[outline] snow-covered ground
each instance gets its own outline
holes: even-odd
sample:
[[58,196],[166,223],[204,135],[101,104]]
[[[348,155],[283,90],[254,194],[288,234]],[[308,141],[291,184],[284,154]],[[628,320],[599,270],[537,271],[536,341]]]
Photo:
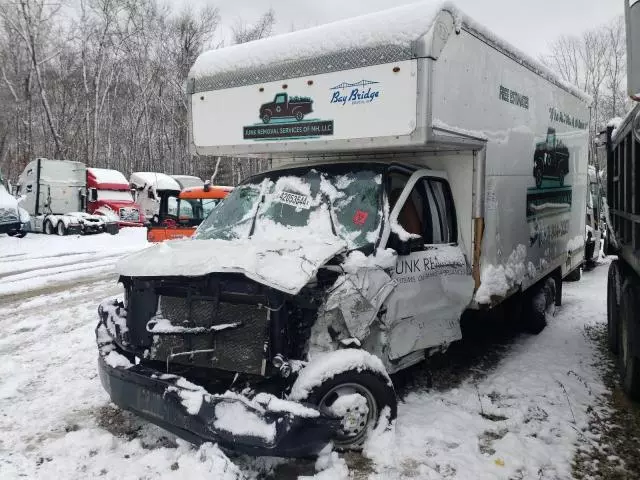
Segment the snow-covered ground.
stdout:
[[113,264],[125,254],[142,249],[147,245],[145,228],[124,228],[116,235],[103,234],[82,236],[64,236],[37,234],[29,234],[22,239],[0,235],[0,303],[3,296],[21,294],[38,291],[45,291],[51,288],[60,291],[81,282],[113,277]]
[[564,302],[540,336],[519,335],[499,352],[497,360],[445,388],[428,388],[419,384],[402,389],[397,422],[392,430],[376,434],[362,455],[328,453],[315,462],[226,456],[211,444],[196,448],[110,404],[97,376],[94,334],[97,301],[121,291],[110,268],[124,252],[145,248],[143,228],[113,236],[64,238],[30,235],[21,240],[0,236],[0,446],[0,478],[81,479],[99,477],[108,479],[175,478],[295,478],[300,473],[326,479],[347,478],[394,479],[398,478],[507,479],[516,478],[557,479],[571,478],[571,462],[588,422],[588,409],[605,391],[596,362],[596,347],[585,333],[586,326],[605,323],[606,265],[601,265],[577,282],[564,284]]

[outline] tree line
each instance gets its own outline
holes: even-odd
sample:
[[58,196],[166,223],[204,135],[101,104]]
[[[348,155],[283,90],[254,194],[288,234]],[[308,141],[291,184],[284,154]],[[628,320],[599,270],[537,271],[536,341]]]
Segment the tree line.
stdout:
[[[92,166],[118,169],[127,175],[134,171],[157,171],[178,174],[194,174],[204,178],[215,177],[216,182],[235,184],[246,176],[268,167],[268,161],[192,157],[188,150],[187,108],[184,85],[190,67],[203,50],[224,46],[214,43],[221,24],[219,10],[209,6],[179,9],[151,0],[0,0],[0,157],[0,167],[7,178],[14,179],[30,160],[39,156],[77,160]],[[625,55],[624,24],[621,17],[578,36],[562,36],[550,44],[550,53],[541,60],[564,79],[591,94],[594,98],[593,115],[595,131],[611,117],[623,115],[628,108],[625,91]],[[270,9],[253,24],[238,22],[232,27],[232,43],[242,43],[271,35],[275,21],[274,13]]]
[[[0,0],[0,157],[0,167],[8,178],[15,178],[30,160],[39,156],[77,160],[93,166],[118,169],[127,175],[133,171],[157,171],[180,174],[192,174],[208,177],[218,165],[218,171],[226,171],[232,184],[255,168],[236,162],[219,162],[212,158],[204,162],[189,155],[188,148],[187,106],[184,85],[190,67],[203,50],[223,46],[213,43],[221,21],[218,9],[208,6],[178,10],[153,0],[78,0],[71,2],[44,0]],[[254,25],[238,22],[232,27],[234,43],[241,43],[270,35],[275,21],[273,11],[267,11]]]

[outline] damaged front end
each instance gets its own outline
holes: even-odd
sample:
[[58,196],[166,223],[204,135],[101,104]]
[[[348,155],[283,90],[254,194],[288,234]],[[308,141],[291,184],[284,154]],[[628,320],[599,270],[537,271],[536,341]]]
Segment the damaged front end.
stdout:
[[248,454],[296,457],[316,454],[329,442],[340,422],[329,412],[323,412],[313,406],[283,400],[296,377],[296,359],[303,358],[303,351],[317,312],[317,303],[313,296],[302,293],[291,296],[236,274],[212,274],[201,277],[121,278],[125,288],[125,303],[114,299],[103,302],[99,308],[100,321],[96,330],[101,382],[115,403],[193,443],[214,442],[227,449]]

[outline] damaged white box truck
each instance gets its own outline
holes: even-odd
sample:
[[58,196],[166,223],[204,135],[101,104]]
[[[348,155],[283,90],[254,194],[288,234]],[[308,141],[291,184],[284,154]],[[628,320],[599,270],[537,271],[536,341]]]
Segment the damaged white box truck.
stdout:
[[194,442],[212,441],[228,449],[263,455],[296,456],[313,454],[331,441],[340,448],[359,448],[377,422],[396,417],[396,399],[390,374],[417,363],[461,338],[461,317],[472,314],[474,321],[509,304],[511,320],[536,333],[545,326],[544,308],[561,301],[561,279],[584,262],[589,99],[467,18],[447,1],[407,6],[202,54],[191,70],[188,85],[193,147],[198,154],[269,157],[275,168],[247,179],[230,194],[200,226],[191,240],[167,242],[127,257],[117,265],[126,297],[101,303],[97,331],[101,381],[114,402]]

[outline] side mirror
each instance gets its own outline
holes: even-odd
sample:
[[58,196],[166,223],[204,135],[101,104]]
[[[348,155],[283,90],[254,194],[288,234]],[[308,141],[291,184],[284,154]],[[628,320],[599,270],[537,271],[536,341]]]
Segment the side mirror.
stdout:
[[636,101],[640,101],[640,0],[624,0],[625,4],[626,33],[627,47],[627,85],[629,96]]

